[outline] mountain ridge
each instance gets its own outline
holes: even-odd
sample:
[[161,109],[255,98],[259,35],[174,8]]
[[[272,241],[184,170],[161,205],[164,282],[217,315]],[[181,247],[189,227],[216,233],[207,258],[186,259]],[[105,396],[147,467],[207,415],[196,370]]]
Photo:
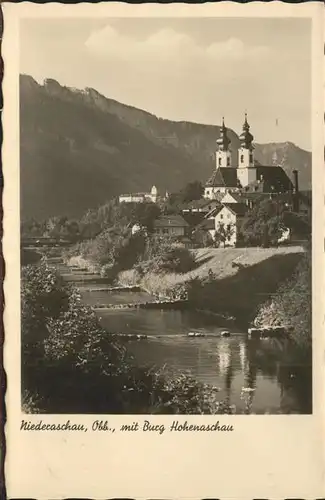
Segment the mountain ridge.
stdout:
[[[203,182],[211,175],[214,165],[215,142],[220,133],[220,127],[182,121],[176,122],[157,117],[153,114],[108,98],[91,88],[82,90],[61,86],[55,79],[46,79],[41,86],[30,75],[20,75],[21,189],[21,216],[42,218],[62,214],[74,216],[103,203],[108,199],[123,192],[142,191],[147,190],[154,184],[162,190],[174,191],[183,187],[186,183],[197,179]],[[259,163],[271,165],[273,156],[276,151],[279,162],[292,178],[292,168],[298,168],[301,188],[309,189],[311,184],[311,154],[290,142],[266,144],[255,144],[255,155]],[[236,151],[239,145],[238,135],[228,128],[233,150],[233,160],[237,162]]]

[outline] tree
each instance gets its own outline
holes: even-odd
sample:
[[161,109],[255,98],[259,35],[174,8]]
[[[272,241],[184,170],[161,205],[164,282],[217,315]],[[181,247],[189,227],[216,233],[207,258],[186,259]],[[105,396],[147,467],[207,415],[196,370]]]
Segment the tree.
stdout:
[[142,227],[146,228],[150,233],[153,229],[154,221],[158,218],[161,213],[160,207],[155,204],[155,203],[148,202],[144,203],[136,203],[130,215],[130,222],[134,224],[137,223]]
[[166,201],[162,204],[161,209],[164,214],[171,214],[180,213],[183,205],[195,200],[201,199],[204,193],[204,189],[200,181],[194,181],[189,183],[181,190],[177,192],[171,193]]
[[100,234],[101,230],[101,228],[100,223],[93,221],[95,222],[82,222],[80,225],[80,235],[81,239],[89,239],[94,238]]
[[232,236],[233,236],[235,229],[233,224],[229,224],[225,225],[221,223],[220,223],[217,230],[216,231],[214,237],[214,241],[216,245],[217,246],[218,246],[222,243],[224,246],[231,241]]
[[246,244],[266,247],[276,245],[285,228],[284,218],[286,211],[285,203],[274,198],[275,199],[263,199],[257,202],[255,206],[248,213],[243,220],[240,228],[241,238]]
[[32,219],[23,220],[21,223],[21,236],[30,237],[37,237],[43,236],[43,235],[46,230],[46,223],[38,221],[32,218]]
[[210,232],[200,228],[194,230],[192,234],[192,241],[194,241],[198,246],[203,247],[209,247],[213,246],[214,242],[214,239],[210,233]]
[[185,203],[195,200],[201,199],[203,195],[204,191],[204,189],[201,182],[199,181],[194,181],[189,183],[188,183],[181,192],[182,196],[182,201]]
[[65,285],[61,276],[44,262],[42,261],[39,266],[29,265],[23,268],[22,272],[21,299],[21,310],[22,338],[23,352],[31,354],[38,352],[39,346],[47,332],[47,318],[57,318],[61,313],[67,309],[69,297],[69,288]]

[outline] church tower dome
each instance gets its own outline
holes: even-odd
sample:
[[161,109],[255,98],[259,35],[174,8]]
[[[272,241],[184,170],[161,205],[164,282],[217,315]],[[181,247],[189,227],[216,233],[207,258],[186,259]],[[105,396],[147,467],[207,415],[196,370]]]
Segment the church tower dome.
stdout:
[[254,158],[254,150],[253,141],[254,137],[250,132],[250,126],[247,119],[247,113],[245,113],[245,120],[243,126],[243,130],[239,137],[240,143],[240,147],[238,153],[238,169],[237,169],[239,181],[242,187],[246,187],[249,184],[256,181],[256,170]]
[[222,125],[220,131],[220,136],[217,140],[216,142],[218,146],[219,151],[227,151],[229,150],[229,146],[231,142],[227,134],[227,129],[224,122],[224,116],[223,118]]
[[216,168],[231,167],[231,152],[229,147],[231,142],[229,138],[227,133],[227,129],[224,122],[224,117],[222,123],[220,130],[220,137],[216,141],[217,146],[216,157]]
[[252,134],[250,132],[250,125],[248,124],[247,117],[247,113],[245,113],[245,120],[243,126],[243,130],[240,136],[239,137],[241,143],[241,147],[246,149],[253,150],[253,146],[252,143],[254,138]]

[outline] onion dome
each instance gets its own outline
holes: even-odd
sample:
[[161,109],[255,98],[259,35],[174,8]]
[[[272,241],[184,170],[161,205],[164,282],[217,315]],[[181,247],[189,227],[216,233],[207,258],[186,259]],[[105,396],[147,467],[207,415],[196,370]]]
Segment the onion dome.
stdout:
[[224,118],[223,119],[222,125],[220,131],[220,136],[217,140],[216,142],[218,146],[220,151],[227,151],[229,150],[230,140],[228,137],[227,132],[227,128],[225,127]]
[[254,138],[252,134],[250,132],[250,127],[247,120],[247,113],[245,113],[245,121],[243,125],[243,131],[239,137],[241,143],[241,147],[252,150],[254,148],[253,147],[252,143]]

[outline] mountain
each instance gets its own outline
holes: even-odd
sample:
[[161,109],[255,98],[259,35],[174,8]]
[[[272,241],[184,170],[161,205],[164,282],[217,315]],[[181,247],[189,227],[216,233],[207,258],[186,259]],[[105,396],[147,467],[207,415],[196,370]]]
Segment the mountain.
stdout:
[[[96,207],[120,193],[149,190],[154,183],[162,192],[179,190],[188,182],[198,179],[204,182],[210,176],[214,166],[215,142],[220,133],[220,127],[186,122],[175,122],[159,118],[147,112],[104,97],[93,89],[78,90],[62,86],[54,80],[48,78],[41,86],[29,75],[20,75],[20,144],[21,212],[22,218],[45,218],[55,215],[78,216],[89,208]],[[293,168],[297,168],[300,173],[300,186],[306,189],[310,188],[311,166],[311,154],[290,143],[256,145],[256,159],[263,164],[270,164],[275,151],[290,175]],[[234,131],[228,130],[234,151],[240,142]]]

